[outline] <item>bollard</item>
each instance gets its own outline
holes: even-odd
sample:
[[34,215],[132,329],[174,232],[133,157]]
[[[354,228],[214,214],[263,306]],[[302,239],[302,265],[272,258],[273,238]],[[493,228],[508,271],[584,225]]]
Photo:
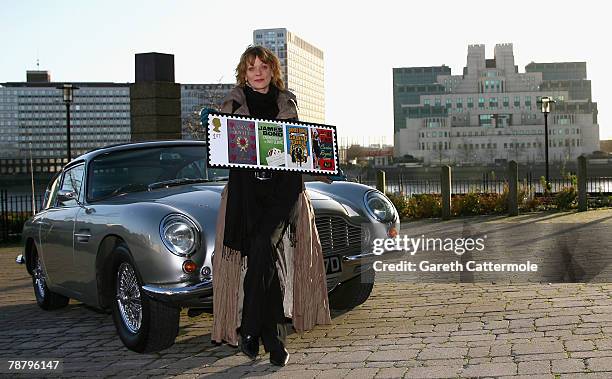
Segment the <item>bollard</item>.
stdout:
[[441,185],[442,207],[442,219],[447,220],[451,218],[451,166],[445,165],[441,167]]
[[508,195],[508,210],[509,216],[517,216],[519,212],[518,209],[519,204],[518,203],[518,165],[516,161],[510,161],[508,167],[509,192]]
[[381,192],[384,194],[386,194],[386,185],[385,172],[381,170],[380,169],[377,173],[377,181],[376,188]]
[[577,174],[578,188],[578,211],[585,211],[588,209],[587,194],[587,158],[581,155],[578,159],[578,170]]

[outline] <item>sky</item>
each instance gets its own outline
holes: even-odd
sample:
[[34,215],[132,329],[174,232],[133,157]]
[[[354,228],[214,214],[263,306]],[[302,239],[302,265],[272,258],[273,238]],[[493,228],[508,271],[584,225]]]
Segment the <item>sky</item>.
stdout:
[[515,61],[522,73],[529,62],[587,61],[587,78],[592,81],[592,99],[599,104],[600,139],[612,139],[612,90],[612,75],[608,74],[612,62],[609,41],[612,31],[605,1],[518,1],[507,2],[477,1],[395,1],[341,2],[313,0],[303,1],[225,1],[149,0],[64,1],[2,0],[0,7],[0,82],[25,81],[26,70],[37,69],[38,58],[41,70],[49,70],[53,81],[91,81],[134,82],[134,57],[135,53],[154,52],[175,54],[175,78],[178,83],[235,83],[234,70],[241,52],[251,43],[254,29],[284,27],[324,51],[326,123],[336,125],[339,137],[358,143],[392,143],[393,123],[392,67],[448,65],[454,74],[460,74],[466,64],[468,44],[486,44],[486,58],[493,58],[494,44],[513,42]]

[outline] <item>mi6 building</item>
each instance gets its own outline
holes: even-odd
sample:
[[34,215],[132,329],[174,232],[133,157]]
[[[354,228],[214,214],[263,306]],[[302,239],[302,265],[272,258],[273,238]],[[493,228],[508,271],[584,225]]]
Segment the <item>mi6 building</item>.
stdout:
[[468,45],[467,64],[461,75],[452,75],[448,66],[393,68],[394,121],[394,157],[412,155],[427,164],[463,163],[468,164],[489,164],[509,160],[527,163],[544,162],[544,117],[537,102],[544,96],[552,97],[556,102],[548,117],[549,135],[549,158],[551,162],[564,162],[599,149],[599,126],[597,120],[597,104],[591,100],[591,82],[587,79],[586,62],[529,63],[522,74],[515,64],[512,44],[499,44],[495,46],[493,59],[486,59],[484,45]]

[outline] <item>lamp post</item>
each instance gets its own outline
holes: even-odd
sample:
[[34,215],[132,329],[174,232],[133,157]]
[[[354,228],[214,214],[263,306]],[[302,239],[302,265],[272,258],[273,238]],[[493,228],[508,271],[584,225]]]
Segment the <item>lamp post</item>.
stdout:
[[548,125],[547,121],[548,115],[551,111],[551,105],[556,102],[550,97],[545,96],[541,98],[538,102],[541,106],[541,111],[544,115],[545,125],[545,166],[546,164],[545,173],[546,184],[549,188],[549,159],[548,146],[549,148],[548,139]]
[[67,145],[67,161],[70,162],[71,158],[71,148],[70,125],[70,106],[73,101],[73,91],[79,88],[70,84],[64,84],[61,86],[55,88],[61,89],[63,93],[63,100],[66,106],[66,123]]
[[33,165],[32,150],[32,134],[30,131],[29,136],[29,150],[30,166],[31,180],[32,202],[32,215],[36,215],[36,206],[35,197],[34,180]]

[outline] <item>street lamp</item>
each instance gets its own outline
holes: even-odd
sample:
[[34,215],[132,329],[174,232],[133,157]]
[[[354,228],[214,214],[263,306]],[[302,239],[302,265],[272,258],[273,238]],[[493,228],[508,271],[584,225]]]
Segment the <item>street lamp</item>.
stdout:
[[548,115],[551,111],[551,105],[556,102],[550,97],[546,96],[541,98],[538,102],[541,106],[541,111],[544,115],[545,125],[545,159],[546,169],[545,174],[547,188],[549,185],[549,161],[548,146],[549,148],[548,139],[548,125],[547,121]]
[[61,89],[63,93],[63,100],[66,105],[66,123],[67,145],[67,157],[69,163],[71,159],[71,148],[70,125],[70,106],[73,101],[73,91],[79,88],[70,84],[63,84],[62,86],[58,86],[57,89]]

